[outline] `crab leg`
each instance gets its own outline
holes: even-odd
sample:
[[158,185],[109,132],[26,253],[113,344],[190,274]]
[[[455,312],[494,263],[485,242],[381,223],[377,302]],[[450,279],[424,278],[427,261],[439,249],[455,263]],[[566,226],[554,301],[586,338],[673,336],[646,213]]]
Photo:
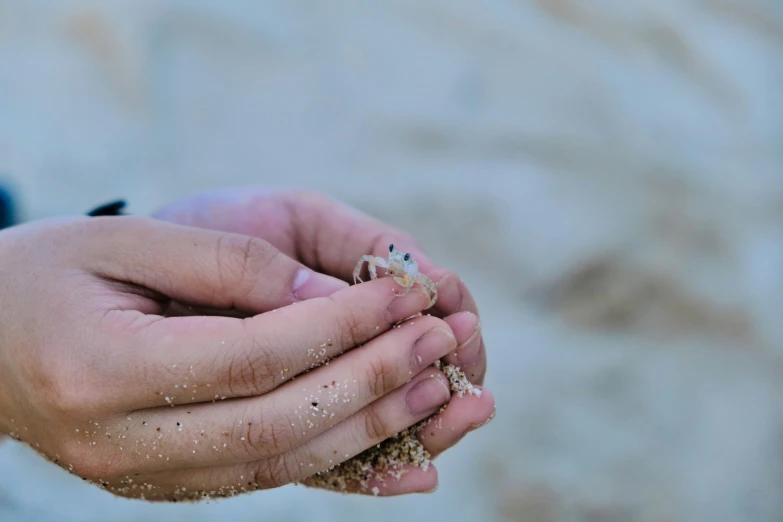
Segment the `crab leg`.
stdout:
[[385,259],[370,255],[364,255],[359,261],[353,272],[354,285],[363,281],[360,277],[361,271],[364,263],[367,261],[371,279],[376,279],[377,275],[376,266],[379,266],[383,268],[388,268],[388,265]]
[[438,296],[438,292],[437,288],[435,284],[430,278],[423,274],[419,273],[415,278],[415,281],[420,283],[428,292],[431,296],[430,306],[433,306],[437,300]]
[[378,266],[382,268],[387,269],[389,265],[388,264],[386,259],[380,257],[376,257],[374,263],[370,262],[368,266],[371,278],[373,280],[377,278],[376,266]]

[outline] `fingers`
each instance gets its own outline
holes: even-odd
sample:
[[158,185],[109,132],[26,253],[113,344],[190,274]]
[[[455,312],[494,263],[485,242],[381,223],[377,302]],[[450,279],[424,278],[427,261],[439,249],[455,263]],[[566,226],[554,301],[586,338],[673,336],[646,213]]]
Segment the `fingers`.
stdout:
[[[453,396],[443,412],[437,414],[415,435],[433,459],[459,442],[467,434],[487,424],[494,418],[495,412],[494,398],[488,390],[482,389],[482,396],[466,395],[462,397]],[[304,480],[303,484],[313,487],[371,495],[384,496],[394,496],[413,493],[425,493],[434,491],[438,482],[436,468],[430,463],[426,470],[408,463],[395,471],[394,476],[402,475],[394,481],[389,477],[371,478],[364,483],[355,480],[343,481],[335,477],[331,481],[316,477]]]
[[92,235],[88,255],[88,266],[95,272],[107,278],[142,286],[175,300],[201,306],[258,313],[314,297],[327,295],[348,286],[337,279],[315,272],[292,259],[264,240],[253,237],[169,224],[151,219],[120,217],[89,221],[86,226],[100,227],[98,237]]
[[[419,264],[419,268],[435,282],[438,288],[438,299],[432,311],[437,317],[445,317],[461,312],[470,312],[478,317],[476,303],[467,287],[455,273],[436,266],[423,251],[411,235],[331,199],[305,191],[287,192],[279,196],[286,208],[297,238],[296,251],[304,263],[351,282],[352,272],[361,256],[368,254],[384,257],[388,255],[389,244],[394,244],[400,249],[410,253]],[[467,350],[448,357],[445,362],[461,367],[473,384],[482,384],[486,371],[486,355],[483,339],[479,334],[477,341],[466,346]]]
[[[452,396],[445,410],[432,418],[416,436],[433,459],[459,442],[466,434],[485,425],[491,421],[495,412],[494,399],[487,389],[482,389],[483,393],[479,396],[466,395],[462,397]],[[430,463],[426,470],[411,464],[404,465],[401,470],[393,475],[401,475],[397,480],[389,477],[372,478],[365,484],[352,480],[345,482],[345,491],[360,494],[382,496],[395,496],[414,493],[427,493],[435,491],[438,484],[438,475],[434,465]],[[303,480],[303,484],[314,487],[342,491],[342,487],[335,487],[340,481],[325,482],[316,477]]]
[[[478,396],[473,395],[453,396],[444,412],[439,413],[417,436],[427,450],[433,457],[438,455],[455,444],[467,433],[489,421],[494,414],[494,398],[488,390],[482,388],[482,394]],[[450,326],[455,335],[458,346],[455,352],[458,356],[468,350],[474,350],[481,342],[481,335],[479,321],[477,317],[469,312],[461,312],[445,318],[445,322]],[[447,358],[454,358],[454,353],[448,353]]]
[[[326,471],[344,461],[350,459],[430,415],[449,398],[448,382],[443,374],[431,368],[418,374],[410,382],[380,399],[319,436],[298,447],[274,456],[230,466],[208,467],[186,470],[179,469],[148,474],[141,479],[151,486],[146,494],[147,498],[201,498],[204,492],[212,496],[225,496],[241,489],[249,490],[273,488],[312,477],[312,483],[332,482],[334,478],[328,473],[324,476],[313,477],[317,473]],[[406,486],[412,491],[431,490],[437,483],[437,473],[427,470],[424,475],[412,473],[413,482]],[[376,476],[370,472],[356,470],[366,476],[366,486],[373,487],[389,476]],[[347,487],[358,490],[358,484],[349,478]],[[394,467],[393,472],[402,471]]]
[[[390,242],[411,253],[418,263],[420,270],[438,284],[439,297],[431,313],[441,318],[465,311],[478,315],[476,304],[465,284],[454,273],[436,266],[426,255],[410,235],[345,205],[321,195],[306,191],[275,191],[248,187],[205,194],[177,203],[157,213],[158,218],[195,226],[251,235],[265,239],[282,251],[320,272],[328,273],[350,282],[353,270],[361,256],[368,254],[387,257]],[[449,356],[447,362],[461,367],[475,385],[483,383],[486,367],[486,353],[483,338],[461,356]]]
[[[332,362],[329,366],[323,366],[266,395],[246,399],[149,410],[132,415],[136,420],[123,420],[119,423],[130,427],[124,435],[134,441],[143,441],[150,436],[158,438],[159,458],[143,461],[137,466],[144,470],[152,470],[246,462],[281,454],[299,447],[354,415],[366,421],[368,430],[373,430],[378,438],[413,416],[429,414],[433,408],[449,400],[448,386],[441,386],[437,405],[427,402],[426,390],[413,391],[409,397],[395,395],[402,403],[393,408],[387,407],[381,416],[375,406],[359,414],[369,405],[396,390],[456,347],[456,342],[447,324],[437,318],[419,318],[403,325]],[[125,450],[147,455],[145,449],[129,445]]]
[[383,479],[371,479],[364,484],[354,480],[346,481],[344,490],[342,484],[330,487],[322,485],[316,478],[308,478],[302,481],[304,485],[317,488],[357,494],[387,497],[418,493],[432,493],[438,488],[438,473],[436,467],[431,463],[426,470],[421,467],[406,463],[394,476]]
[[483,388],[480,396],[466,394],[461,397],[453,396],[444,411],[436,416],[417,436],[425,448],[433,458],[439,455],[459,442],[469,432],[479,428],[491,421],[494,417],[495,411],[494,396],[487,390]]
[[411,235],[384,223],[355,209],[321,195],[305,191],[291,191],[280,196],[284,201],[294,228],[298,231],[298,247],[303,262],[309,266],[320,265],[326,272],[351,282],[352,272],[359,258],[363,255],[370,254],[386,258],[390,244],[395,244],[400,249],[410,253],[417,262],[422,272],[429,273],[436,267]]
[[366,254],[388,256],[388,244],[393,243],[402,246],[413,255],[422,271],[428,272],[435,267],[417,245],[410,235],[343,204],[319,194],[303,190],[275,191],[253,187],[242,187],[202,195],[174,204],[155,214],[156,218],[201,227],[246,234],[263,238],[284,252],[317,270],[332,274],[346,281],[352,281],[352,272],[359,258]]
[[451,272],[445,271],[445,275],[439,279],[439,298],[436,306],[437,316],[444,317],[449,324],[456,327],[456,323],[464,323],[463,328],[469,330],[469,335],[463,339],[458,337],[459,345],[455,352],[447,355],[444,362],[460,367],[472,383],[478,385],[482,384],[484,380],[487,366],[486,351],[484,347],[484,341],[480,326],[480,322],[474,300],[458,277]]
[[111,330],[130,332],[118,345],[125,344],[111,365],[117,379],[108,379],[113,388],[127,389],[118,405],[128,410],[203,402],[261,395],[270,392],[304,372],[326,363],[331,359],[386,332],[396,323],[426,308],[429,300],[424,292],[413,291],[403,298],[393,294],[396,283],[388,279],[344,289],[328,297],[313,299],[247,319],[223,317],[178,317],[162,319],[132,319],[129,325],[125,316],[116,317]]
[[[444,411],[435,416],[415,435],[432,459],[458,443],[467,434],[489,423],[494,417],[495,411],[494,398],[488,390],[482,389],[482,396],[466,395],[462,397],[452,396]],[[357,480],[344,481],[337,477],[316,477],[305,479],[302,484],[314,487],[377,496],[395,496],[414,493],[426,493],[435,491],[439,482],[436,468],[430,463],[426,470],[408,463],[395,471],[393,476],[400,476],[396,480],[388,476],[374,477],[370,474],[365,484]]]

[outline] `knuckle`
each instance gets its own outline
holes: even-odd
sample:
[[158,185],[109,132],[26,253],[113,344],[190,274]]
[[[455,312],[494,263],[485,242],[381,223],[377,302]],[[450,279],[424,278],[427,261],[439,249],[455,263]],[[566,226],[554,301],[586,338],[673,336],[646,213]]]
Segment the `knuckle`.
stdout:
[[279,456],[292,447],[295,439],[292,434],[292,430],[286,428],[282,425],[275,422],[267,422],[257,420],[246,423],[243,429],[238,430],[234,437],[245,449],[246,454],[256,459],[263,458],[268,458]]
[[64,400],[66,393],[65,387],[59,379],[59,372],[53,371],[46,364],[38,369],[35,373],[31,383],[36,392],[37,397],[40,408],[47,413],[59,416],[63,409],[70,401]]
[[396,370],[394,365],[389,364],[381,358],[367,362],[367,376],[366,380],[368,388],[368,395],[370,399],[376,399],[382,397],[396,388],[395,383]]
[[292,482],[296,479],[296,469],[294,464],[287,455],[278,455],[260,461],[254,464],[255,468],[252,473],[255,483],[262,487],[271,488],[276,488],[284,486]]
[[366,331],[368,322],[363,318],[359,312],[347,306],[344,311],[338,317],[337,323],[339,333],[338,338],[341,342],[340,349],[346,350],[356,346],[364,340],[366,336],[365,331]]
[[217,265],[221,279],[224,285],[233,289],[239,289],[239,293],[251,293],[258,283],[259,276],[269,264],[273,262],[279,252],[266,242],[257,238],[225,233],[217,239],[216,247]]
[[117,458],[112,458],[109,452],[95,446],[89,446],[87,442],[76,439],[69,439],[59,447],[60,464],[74,474],[86,480],[97,482],[113,479],[122,476],[123,470],[122,465]]
[[[37,374],[36,385],[37,393],[44,411],[57,417],[65,417],[73,419],[80,419],[98,406],[99,394],[93,392],[91,380],[85,377],[83,372],[72,373],[63,367],[56,367],[48,364],[43,366]],[[74,379],[74,375],[80,375],[79,383]]]
[[393,435],[387,423],[379,413],[379,411],[374,406],[370,406],[365,409],[364,416],[364,435],[368,441],[377,441],[384,440]]
[[251,338],[248,348],[244,350],[231,349],[227,366],[228,371],[226,375],[228,388],[232,395],[245,396],[262,395],[275,387],[275,377],[281,374],[284,364],[273,356],[272,351],[266,343],[256,338]]
[[72,386],[63,386],[56,396],[52,397],[49,404],[56,412],[69,418],[78,419],[82,418],[89,408],[86,402],[85,394],[81,392]]

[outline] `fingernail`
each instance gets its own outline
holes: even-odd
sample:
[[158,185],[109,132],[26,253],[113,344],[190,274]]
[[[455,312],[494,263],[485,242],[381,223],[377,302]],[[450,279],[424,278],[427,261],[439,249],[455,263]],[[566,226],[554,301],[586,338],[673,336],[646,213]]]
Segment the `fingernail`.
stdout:
[[445,355],[453,350],[456,345],[456,340],[453,334],[444,328],[436,327],[423,334],[416,342],[413,349],[413,359],[412,363],[414,368],[423,368],[430,365]]
[[296,275],[293,285],[293,293],[298,300],[305,300],[318,297],[324,297],[332,294],[337,291],[348,287],[347,283],[333,277],[310,270],[306,268],[300,268]]
[[434,410],[448,401],[450,397],[450,391],[440,378],[436,377],[428,378],[417,384],[408,392],[406,400],[409,411],[415,415],[420,415]]
[[458,360],[464,365],[473,363],[479,354],[481,343],[481,329],[480,320],[476,316],[476,325],[474,330],[470,337],[464,342],[458,346],[456,351]]
[[423,292],[414,287],[406,296],[391,296],[392,299],[387,309],[387,316],[388,322],[393,324],[418,313],[424,310],[429,306],[430,298]]

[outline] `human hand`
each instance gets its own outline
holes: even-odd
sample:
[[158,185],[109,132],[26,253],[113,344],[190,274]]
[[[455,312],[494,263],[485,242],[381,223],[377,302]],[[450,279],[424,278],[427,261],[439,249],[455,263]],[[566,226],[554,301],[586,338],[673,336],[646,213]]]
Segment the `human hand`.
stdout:
[[[447,355],[445,362],[461,367],[473,383],[479,385],[483,383],[486,369],[486,352],[479,324],[478,310],[469,290],[456,274],[433,264],[410,235],[330,199],[307,191],[282,191],[253,188],[239,188],[213,192],[182,200],[166,207],[154,214],[156,218],[191,226],[245,234],[265,239],[286,254],[315,270],[329,274],[346,281],[351,281],[353,269],[363,254],[388,255],[388,245],[393,242],[398,248],[411,253],[418,262],[420,270],[437,282],[439,296],[434,308],[427,312],[443,319],[455,334],[459,348]],[[473,396],[453,397],[445,410],[418,436],[427,451],[436,456],[457,443],[465,434],[487,422],[494,414],[494,398],[485,390],[480,397]],[[399,481],[388,481],[380,491],[381,496],[432,490],[437,484],[436,471],[413,468]]]
[[[425,293],[416,291],[403,298],[394,296],[395,283],[390,278],[352,287],[304,267],[262,239],[133,217],[105,217],[41,221],[0,231],[0,428],[76,474],[120,495],[155,500],[193,499],[202,495],[220,496],[281,485],[302,479],[357,454],[435,412],[449,397],[446,378],[428,365],[454,351],[458,343],[448,322],[427,316],[392,329],[392,325],[425,309],[430,303]],[[183,316],[171,312],[176,306],[239,312],[249,317]]]

